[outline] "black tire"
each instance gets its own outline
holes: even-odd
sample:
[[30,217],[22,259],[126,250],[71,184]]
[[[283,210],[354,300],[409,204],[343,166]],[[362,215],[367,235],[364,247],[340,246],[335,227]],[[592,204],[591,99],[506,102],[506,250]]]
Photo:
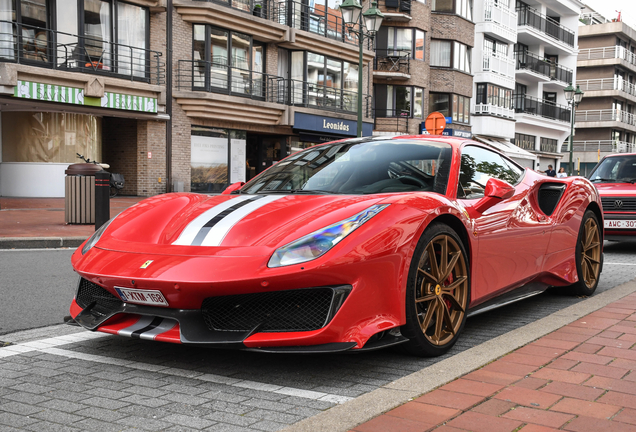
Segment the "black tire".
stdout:
[[587,210],[582,220],[578,235],[575,255],[578,281],[570,286],[569,290],[572,294],[580,296],[592,296],[598,285],[602,263],[602,228],[599,223],[596,215],[592,210]]
[[[406,293],[406,323],[401,330],[403,335],[410,340],[402,345],[409,354],[425,357],[443,356],[455,344],[465,324],[467,311],[470,300],[470,270],[464,246],[454,230],[442,223],[435,223],[427,228],[417,244],[409,270]],[[429,259],[434,254],[434,260]]]

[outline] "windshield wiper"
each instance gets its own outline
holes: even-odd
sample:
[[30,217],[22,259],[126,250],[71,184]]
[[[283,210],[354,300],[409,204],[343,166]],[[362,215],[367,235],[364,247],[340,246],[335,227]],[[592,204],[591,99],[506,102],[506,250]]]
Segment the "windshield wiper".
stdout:
[[598,182],[612,182],[616,181],[612,179],[600,178],[594,178],[596,179],[592,179],[591,182]]
[[333,194],[333,192],[321,190],[300,189],[293,189],[289,192],[295,194]]

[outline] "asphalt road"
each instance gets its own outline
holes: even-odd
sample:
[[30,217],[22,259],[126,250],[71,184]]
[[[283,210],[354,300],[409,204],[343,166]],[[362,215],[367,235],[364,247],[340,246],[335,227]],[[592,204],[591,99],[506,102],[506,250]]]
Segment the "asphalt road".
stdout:
[[[0,359],[0,430],[7,426],[22,430],[121,430],[131,427],[154,430],[274,431],[316,414],[350,398],[355,398],[421,369],[585,299],[573,297],[554,289],[527,300],[470,318],[459,341],[446,356],[433,359],[415,358],[391,349],[365,353],[301,356],[218,350],[146,341],[87,332],[75,327],[60,325],[39,330],[36,339],[49,341],[35,346],[33,351]],[[70,266],[71,251],[6,251],[0,251],[0,326],[0,341],[18,342],[9,332],[61,323],[74,292],[76,277]],[[634,244],[606,243],[605,267],[597,292],[604,291],[636,278],[636,248]],[[54,339],[66,333],[73,333],[78,339]]]

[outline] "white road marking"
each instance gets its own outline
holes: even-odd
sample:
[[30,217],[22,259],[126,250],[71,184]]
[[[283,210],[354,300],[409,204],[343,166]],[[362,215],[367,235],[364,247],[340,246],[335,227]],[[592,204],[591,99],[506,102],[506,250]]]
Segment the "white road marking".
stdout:
[[631,266],[636,266],[636,263],[609,263],[605,262],[604,265],[619,265],[624,266],[622,265]]
[[223,384],[234,387],[263,391],[338,404],[342,404],[354,398],[308,390],[286,387],[246,380],[237,379],[219,375],[204,373],[128,360],[61,349],[59,346],[111,336],[110,334],[95,332],[80,332],[80,333],[38,340],[14,345],[10,345],[0,349],[0,358],[12,356],[34,351],[70,358],[93,362],[121,366],[141,370],[151,371],[174,376],[180,376],[203,381]]

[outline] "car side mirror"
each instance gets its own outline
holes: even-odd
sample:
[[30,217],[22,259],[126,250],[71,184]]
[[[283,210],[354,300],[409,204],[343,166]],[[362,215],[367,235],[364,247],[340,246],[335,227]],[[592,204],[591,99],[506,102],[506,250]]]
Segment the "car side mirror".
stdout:
[[515,191],[514,187],[502,180],[494,178],[490,178],[486,185],[484,197],[477,202],[473,207],[476,212],[482,213],[498,203],[513,196]]
[[229,194],[234,191],[240,189],[244,184],[245,186],[245,182],[237,182],[228,186],[222,193],[223,194]]

